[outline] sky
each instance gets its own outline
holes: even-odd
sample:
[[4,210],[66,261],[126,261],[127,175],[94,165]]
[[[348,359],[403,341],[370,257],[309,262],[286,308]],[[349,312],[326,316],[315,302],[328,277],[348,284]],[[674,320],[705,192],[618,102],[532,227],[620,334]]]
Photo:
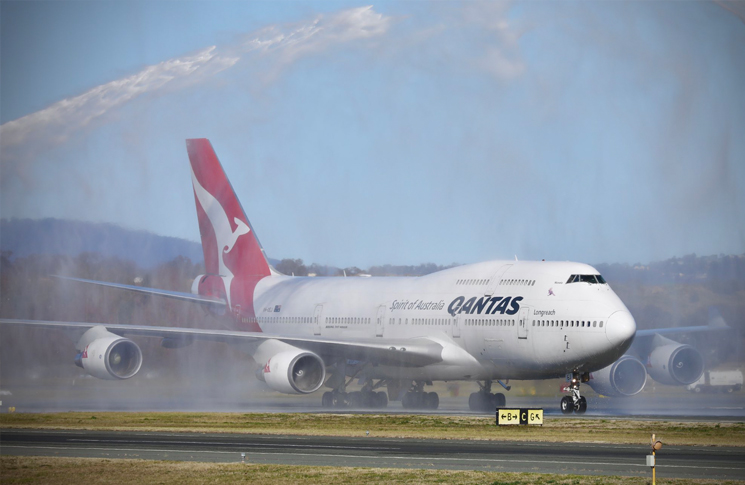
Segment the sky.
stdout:
[[59,218],[105,222],[198,241],[199,235],[184,139],[209,137],[265,250],[271,257],[364,268],[374,264],[465,263],[501,259],[644,263],[687,254],[743,254],[745,248],[745,2],[474,2],[165,2],[0,2],[0,213],[3,218]]

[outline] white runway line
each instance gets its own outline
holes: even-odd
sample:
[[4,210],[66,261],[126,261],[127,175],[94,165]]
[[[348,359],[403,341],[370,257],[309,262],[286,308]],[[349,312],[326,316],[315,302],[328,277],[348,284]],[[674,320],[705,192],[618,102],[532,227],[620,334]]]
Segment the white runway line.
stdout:
[[[572,465],[595,466],[601,465],[608,466],[616,466],[648,468],[645,463],[620,463],[542,460],[538,459],[530,460],[525,460],[474,458],[448,458],[401,456],[388,456],[384,457],[364,455],[300,453],[293,453],[292,456],[343,458],[408,460],[425,461],[497,463],[514,463]],[[155,449],[98,448],[86,448],[35,446],[9,445],[2,448],[9,449],[24,449],[89,450],[103,452],[130,452],[171,453],[182,453],[197,454],[201,453],[214,454],[239,454],[235,451],[205,451],[183,450]],[[658,468],[666,468],[673,469],[680,468],[689,469],[732,470],[745,471],[745,467],[716,467],[681,465],[657,465]],[[252,452],[252,455],[281,455],[281,453]]]

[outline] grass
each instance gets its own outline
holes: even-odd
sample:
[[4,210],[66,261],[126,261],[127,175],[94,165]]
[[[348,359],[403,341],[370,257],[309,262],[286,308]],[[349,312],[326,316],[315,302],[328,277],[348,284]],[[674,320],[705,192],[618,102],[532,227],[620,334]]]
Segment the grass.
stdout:
[[[19,457],[1,456],[0,461],[0,474],[3,484],[77,484],[94,482],[104,484],[153,483],[163,484],[206,483],[215,484],[252,483],[288,485],[307,484],[405,484],[409,485],[442,483],[455,484],[526,484],[574,485],[607,484],[619,485],[651,483],[651,480],[634,477],[560,475],[529,473],[511,473],[467,471],[409,469],[320,467],[281,465],[231,464],[86,458],[34,457]],[[664,479],[665,484],[684,485],[725,483],[738,483],[709,480],[677,479]]]
[[365,436],[367,430],[374,437],[383,437],[523,441],[647,444],[653,432],[667,445],[745,446],[745,422],[696,422],[644,421],[609,419],[547,417],[542,427],[513,426],[497,428],[494,417],[469,416],[393,415],[284,413],[209,413],[167,412],[145,413],[105,412],[71,412],[43,414],[0,414],[0,428],[57,429],[222,433],[347,436]]

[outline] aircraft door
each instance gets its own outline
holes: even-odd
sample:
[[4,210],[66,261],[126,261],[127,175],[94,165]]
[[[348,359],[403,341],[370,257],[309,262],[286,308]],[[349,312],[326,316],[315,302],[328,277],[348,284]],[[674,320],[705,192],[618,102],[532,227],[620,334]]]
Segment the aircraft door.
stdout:
[[522,307],[519,314],[517,330],[518,330],[518,339],[527,339],[528,335],[528,330],[530,311],[529,307]]
[[321,335],[322,314],[323,306],[322,304],[318,304],[315,308],[313,320],[314,328],[314,335],[319,336]]
[[460,315],[458,315],[453,318],[452,323],[452,337],[455,338],[459,338],[461,335],[460,329],[461,319]]
[[489,283],[485,291],[484,295],[490,297],[494,295],[501,279],[506,272],[512,267],[512,264],[505,264],[498,269],[490,279]]
[[380,305],[378,309],[376,323],[376,337],[383,337],[385,320],[386,305]]

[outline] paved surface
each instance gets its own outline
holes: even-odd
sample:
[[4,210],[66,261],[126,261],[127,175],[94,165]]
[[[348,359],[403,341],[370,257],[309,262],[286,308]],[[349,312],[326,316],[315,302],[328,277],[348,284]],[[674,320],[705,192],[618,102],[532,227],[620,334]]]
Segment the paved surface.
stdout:
[[[644,465],[648,447],[633,445],[515,442],[397,439],[281,436],[261,435],[54,431],[2,430],[0,434],[0,455],[118,458],[240,463],[242,451],[246,453],[246,460],[253,463],[335,466],[449,469],[596,475],[619,475],[649,478],[651,471]],[[657,478],[694,478],[745,480],[745,448],[680,447],[666,446],[658,456]]]
[[[150,380],[105,381],[90,378],[63,385],[56,382],[7,389],[7,395],[0,395],[3,410],[12,405],[20,412],[112,411],[267,412],[327,412],[346,413],[351,410],[326,410],[321,405],[321,392],[308,395],[285,395],[250,386],[242,380],[232,387],[225,387],[222,381],[209,389],[204,385],[185,386],[172,384],[162,379]],[[588,417],[599,417],[721,421],[726,420],[745,421],[745,391],[728,394],[693,394],[682,388],[665,386],[663,391],[653,393],[650,385],[650,391],[630,398],[602,398],[588,393]],[[472,389],[464,384],[459,395],[450,395],[443,387],[435,388],[440,394],[440,408],[436,411],[415,411],[419,414],[474,415],[468,408],[468,395]],[[551,396],[516,395],[514,391],[506,393],[508,407],[542,407],[548,416],[561,416],[559,405],[562,394]],[[391,414],[413,412],[403,409],[400,402],[390,402],[385,412]]]

